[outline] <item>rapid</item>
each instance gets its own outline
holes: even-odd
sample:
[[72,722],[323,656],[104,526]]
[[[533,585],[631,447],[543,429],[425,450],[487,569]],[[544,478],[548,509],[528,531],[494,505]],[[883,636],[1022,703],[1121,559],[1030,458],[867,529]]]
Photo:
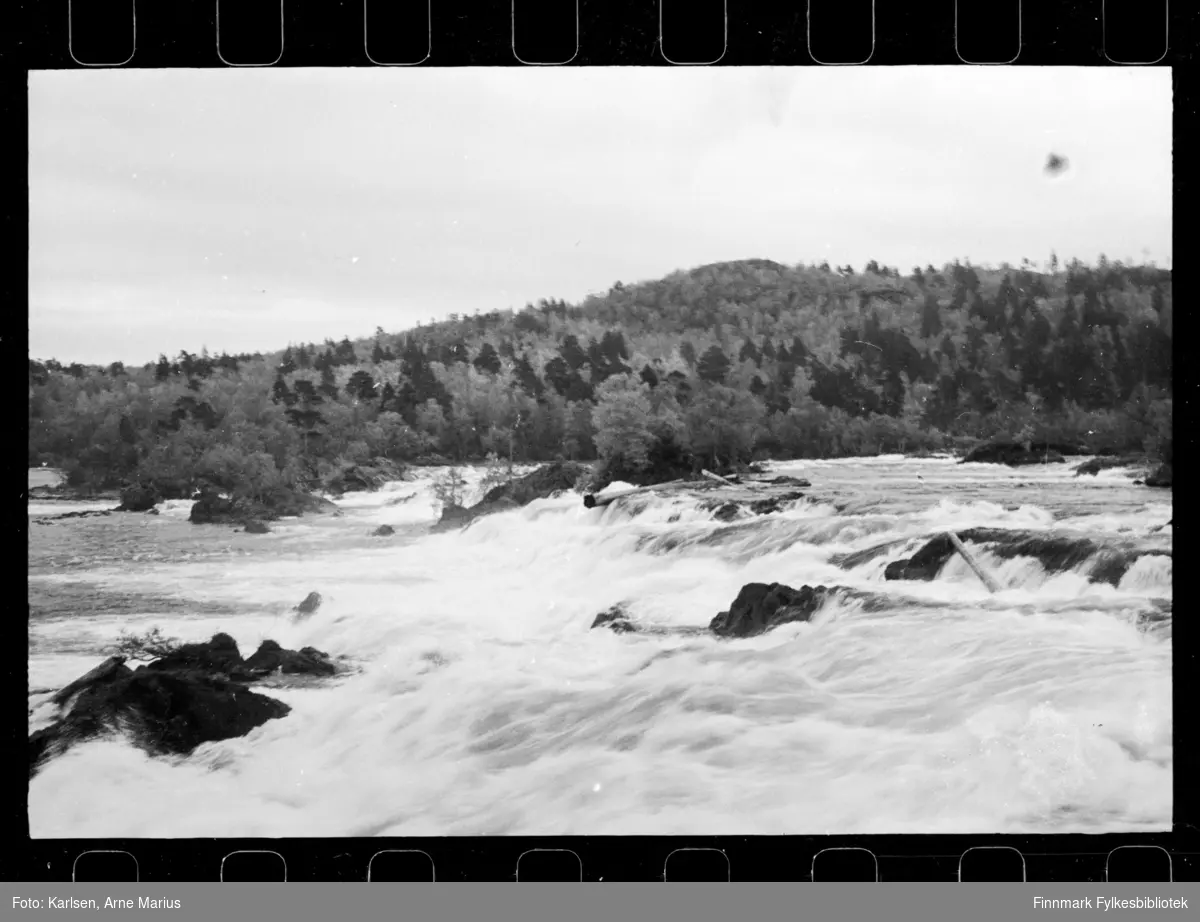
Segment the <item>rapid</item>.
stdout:
[[[1171,492],[1135,486],[1125,470],[1077,478],[1065,464],[1018,468],[893,457],[774,463],[770,470],[809,478],[808,496],[779,513],[717,522],[693,495],[640,495],[590,510],[572,493],[476,520],[465,531],[429,532],[438,515],[430,471],[337,501],[343,515],[283,520],[267,536],[187,523],[189,502],[164,502],[157,516],[130,513],[47,521],[51,514],[90,507],[29,503],[29,731],[55,718],[48,695],[99,663],[122,631],[161,630],[187,643],[229,632],[247,653],[268,637],[291,649],[314,646],[349,664],[348,674],[311,686],[262,689],[294,709],[243,737],[204,745],[187,757],[150,757],[118,737],[81,743],[44,767],[29,783],[29,821],[33,837],[195,837],[969,833],[1107,832],[1169,830],[1172,807],[1171,525]],[[930,581],[884,581],[884,568],[943,530],[981,527],[1081,537],[1138,549],[1119,580],[1092,580],[1094,560],[1061,569],[978,545],[971,550],[1002,587],[994,596],[957,555]],[[845,586],[811,618],[744,640],[589,630],[595,614],[619,602],[647,624],[703,627],[750,582]],[[316,613],[300,618],[292,608],[312,590],[324,597]],[[396,529],[390,538],[369,535],[383,523]]]

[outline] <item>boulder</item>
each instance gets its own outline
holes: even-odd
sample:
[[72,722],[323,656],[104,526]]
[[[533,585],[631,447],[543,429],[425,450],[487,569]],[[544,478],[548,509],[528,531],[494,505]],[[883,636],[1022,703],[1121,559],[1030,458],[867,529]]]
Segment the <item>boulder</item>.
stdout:
[[197,670],[201,672],[232,677],[239,674],[243,661],[237,644],[233,637],[225,633],[218,633],[207,642],[181,645],[170,653],[153,661],[146,667],[152,671],[168,671]]
[[242,672],[255,677],[261,677],[279,671],[285,674],[324,675],[333,675],[337,671],[327,654],[310,647],[303,648],[300,652],[285,650],[274,640],[265,640],[254,654],[243,663]]
[[372,532],[372,536],[378,536],[383,537],[390,536],[395,534],[395,529],[389,525],[385,524],[380,526]]
[[631,621],[629,617],[626,603],[619,603],[596,616],[590,628],[606,627],[617,633],[629,633],[639,631],[638,626]]
[[369,463],[356,463],[346,464],[336,469],[323,480],[324,489],[336,495],[352,492],[375,491],[387,482],[402,479],[402,471],[394,463],[381,458]]
[[[989,552],[1000,558],[1030,557],[1037,559],[1047,573],[1062,572],[1089,564],[1083,571],[1090,582],[1117,585],[1131,566],[1142,556],[1171,556],[1170,552],[1161,548],[1142,546],[1128,542],[1109,541],[1101,543],[1084,536],[1020,530],[976,528],[956,532],[962,542],[985,545]],[[886,566],[884,575],[886,580],[934,580],[955,551],[949,537],[943,533],[933,537],[910,558],[893,561]]]
[[120,732],[151,754],[188,753],[201,743],[241,736],[271,719],[285,716],[291,710],[286,704],[250,690],[247,684],[275,673],[328,676],[338,671],[328,654],[309,646],[293,652],[268,639],[244,662],[233,637],[221,632],[206,643],[187,644],[133,671],[126,667],[124,657],[112,657],[52,696],[53,703],[70,709],[58,722],[29,736],[29,767],[31,775],[43,761],[66,750],[73,743],[105,733]]
[[305,615],[314,613],[320,606],[322,602],[322,596],[317,592],[313,591],[308,594],[303,601],[293,609],[300,614]]
[[273,520],[286,516],[300,516],[311,513],[338,513],[337,505],[328,500],[302,491],[285,488],[279,488],[264,494],[258,501],[242,497],[227,498],[211,487],[205,487],[195,497],[188,521],[198,524],[225,524],[244,525],[251,521]]
[[709,630],[720,637],[748,637],[763,633],[784,623],[808,621],[832,591],[823,586],[813,587],[806,585],[797,590],[783,584],[752,583],[744,585],[728,611],[721,612],[710,622]]
[[246,511],[232,499],[221,496],[217,491],[206,489],[201,491],[195,500],[189,514],[189,521],[196,524],[241,524],[247,517]]
[[143,666],[134,671],[122,666],[80,691],[70,711],[64,718],[28,737],[29,771],[31,776],[44,761],[66,750],[73,744],[108,732],[124,732],[135,744],[153,754],[186,754],[202,743],[242,736],[269,720],[285,716],[291,710],[287,704],[252,691],[244,685],[193,670],[162,672]]
[[60,707],[64,705],[76,694],[84,689],[100,682],[106,681],[117,675],[131,675],[132,671],[124,666],[127,657],[121,656],[114,656],[105,660],[101,664],[55,693],[51,698],[52,703]]
[[750,511],[756,515],[768,514],[778,512],[783,505],[793,502],[804,497],[805,493],[798,491],[790,492],[752,502],[749,507]]
[[451,505],[445,506],[435,530],[466,525],[478,517],[523,506],[538,499],[547,498],[561,492],[575,489],[577,483],[592,473],[589,465],[576,462],[559,461],[543,465],[530,473],[489,490],[480,502],[469,508]]
[[738,504],[734,502],[727,502],[718,506],[713,513],[713,518],[719,521],[728,522],[737,518],[740,510]]
[[271,532],[271,529],[263,522],[256,520],[250,520],[245,524],[244,531],[249,534],[266,534]]
[[139,484],[134,484],[124,488],[120,494],[120,504],[115,511],[144,512],[153,509],[160,499],[155,487]]
[[1111,455],[1094,457],[1076,466],[1073,470],[1077,476],[1086,475],[1095,476],[1102,470],[1126,467],[1135,468],[1140,467],[1144,469],[1146,461],[1145,455]]

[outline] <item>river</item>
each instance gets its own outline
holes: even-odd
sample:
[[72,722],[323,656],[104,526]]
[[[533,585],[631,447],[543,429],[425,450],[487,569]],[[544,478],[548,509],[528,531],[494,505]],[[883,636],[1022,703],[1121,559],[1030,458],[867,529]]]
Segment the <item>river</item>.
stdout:
[[[1065,464],[1020,468],[884,457],[770,465],[813,482],[808,497],[780,513],[723,523],[686,496],[625,500],[589,511],[571,494],[478,520],[463,532],[428,533],[438,511],[428,472],[338,501],[344,515],[284,520],[265,536],[187,523],[188,502],[165,502],[157,515],[125,513],[59,520],[47,516],[106,504],[29,503],[30,730],[54,718],[48,694],[96,665],[121,632],[151,629],[189,642],[227,631],[247,656],[267,637],[292,649],[312,645],[350,664],[350,673],[320,686],[266,689],[294,710],[241,738],[204,745],[187,757],[152,758],[117,738],[80,743],[31,780],[28,815],[34,837],[190,837],[1150,832],[1171,828],[1173,760],[1169,553],[1139,557],[1115,586],[1087,579],[1094,560],[1053,574],[1032,557],[1001,557],[977,546],[977,559],[1002,585],[994,596],[957,556],[930,582],[884,581],[883,568],[941,530],[986,526],[1072,535],[1170,552],[1171,537],[1172,493],[1134,485],[1126,471],[1076,478]],[[666,625],[705,625],[750,581],[853,587],[876,595],[833,598],[812,619],[745,640],[588,630],[597,612],[625,600],[634,618]],[[896,549],[845,570],[838,559],[889,540]],[[299,620],[291,609],[312,590],[325,599],[317,613]],[[396,528],[390,538],[369,535],[381,523]]]

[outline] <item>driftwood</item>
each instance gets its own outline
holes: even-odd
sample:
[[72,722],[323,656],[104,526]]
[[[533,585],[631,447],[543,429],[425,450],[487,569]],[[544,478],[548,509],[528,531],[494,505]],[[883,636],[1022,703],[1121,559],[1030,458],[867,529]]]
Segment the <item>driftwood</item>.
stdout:
[[585,508],[603,507],[620,498],[633,495],[667,489],[674,489],[694,484],[684,480],[678,480],[598,494],[585,494],[583,501]]
[[706,470],[702,470],[701,474],[710,479],[728,486],[735,486],[734,482],[726,478]]
[[959,538],[952,530],[945,533],[954,547],[989,590],[992,594],[1000,591],[1000,587],[992,577],[984,571]]

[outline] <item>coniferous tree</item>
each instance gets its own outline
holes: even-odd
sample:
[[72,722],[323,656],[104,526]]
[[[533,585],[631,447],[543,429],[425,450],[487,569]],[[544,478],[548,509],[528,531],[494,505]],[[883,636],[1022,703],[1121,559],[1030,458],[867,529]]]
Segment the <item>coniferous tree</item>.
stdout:
[[702,380],[714,383],[720,383],[724,381],[731,363],[719,346],[713,345],[702,355],[697,364],[697,374]]
[[498,374],[502,368],[501,360],[495,349],[490,342],[484,342],[473,362],[474,367],[480,372],[490,374]]

